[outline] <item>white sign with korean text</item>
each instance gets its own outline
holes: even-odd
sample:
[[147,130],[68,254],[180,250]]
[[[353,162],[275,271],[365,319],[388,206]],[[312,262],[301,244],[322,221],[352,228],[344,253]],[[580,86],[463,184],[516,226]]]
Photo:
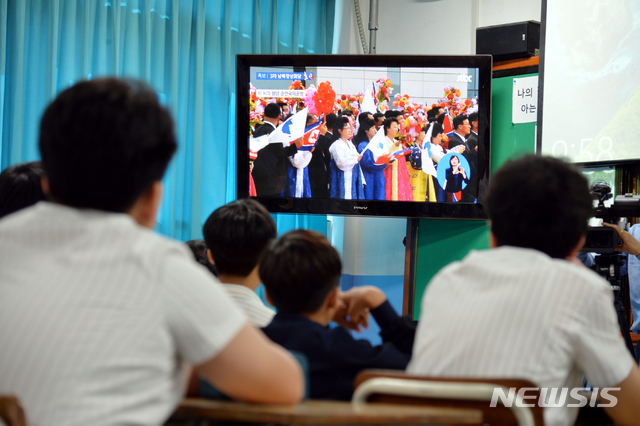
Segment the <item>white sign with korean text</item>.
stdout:
[[533,77],[513,78],[513,95],[512,124],[535,122],[537,121],[538,82],[538,76],[531,76]]

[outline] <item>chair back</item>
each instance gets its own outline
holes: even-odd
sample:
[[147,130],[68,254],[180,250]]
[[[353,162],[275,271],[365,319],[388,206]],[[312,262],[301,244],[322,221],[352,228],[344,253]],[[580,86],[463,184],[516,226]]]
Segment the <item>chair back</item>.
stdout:
[[[491,425],[513,425],[544,426],[543,409],[537,403],[532,407],[523,406],[539,399],[539,392],[536,385],[527,380],[517,379],[489,378],[491,379],[426,377],[408,375],[401,371],[385,370],[365,370],[355,377],[353,403],[386,403],[412,405],[425,405],[441,407],[457,407],[481,410],[483,414],[483,423]],[[499,397],[497,407],[490,407],[495,388],[502,388],[504,395],[508,395],[511,388],[516,388],[516,399],[518,390],[522,388],[535,388],[527,390],[527,404],[512,404],[512,407],[505,407]]]
[[0,395],[0,419],[8,426],[27,426],[26,417],[23,409],[17,397],[10,395]]

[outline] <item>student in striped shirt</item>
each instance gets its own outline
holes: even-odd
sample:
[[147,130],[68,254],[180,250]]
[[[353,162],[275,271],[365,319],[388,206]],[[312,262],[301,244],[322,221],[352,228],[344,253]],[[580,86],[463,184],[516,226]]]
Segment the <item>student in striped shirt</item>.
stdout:
[[210,262],[216,266],[219,278],[226,292],[248,317],[250,323],[258,328],[263,327],[270,323],[275,313],[263,303],[255,292],[262,282],[258,273],[259,259],[268,243],[277,237],[276,225],[269,213],[260,203],[251,199],[242,199],[227,204],[219,208],[212,213],[204,224],[203,233]]
[[250,325],[210,273],[195,264],[187,247],[152,233],[162,193],[161,179],[177,147],[173,123],[168,110],[159,103],[155,91],[144,83],[109,78],[80,82],[62,92],[47,108],[41,120],[39,146],[46,177],[42,185],[52,202],[43,201],[0,220],[0,394],[15,394],[24,406],[30,425],[103,426],[131,424],[150,426],[163,424],[182,399],[191,366],[225,394],[244,401],[293,404],[302,398],[304,390],[303,373],[294,358]]
[[[432,376],[489,378],[503,377],[528,379],[540,388],[541,396],[535,403],[543,407],[544,423],[549,426],[573,425],[582,402],[573,396],[581,387],[583,375],[588,379],[594,392],[607,388],[617,402],[612,405],[602,397],[605,410],[616,424],[637,424],[640,417],[640,373],[621,336],[614,307],[611,287],[607,281],[574,259],[584,243],[589,219],[594,211],[587,181],[581,173],[560,159],[531,155],[507,163],[492,176],[485,203],[490,221],[490,249],[470,252],[464,259],[446,266],[430,281],[422,299],[420,321],[417,329],[411,362],[406,370],[411,374]],[[636,254],[640,253],[640,247],[632,236],[618,229],[625,244],[618,249]]]

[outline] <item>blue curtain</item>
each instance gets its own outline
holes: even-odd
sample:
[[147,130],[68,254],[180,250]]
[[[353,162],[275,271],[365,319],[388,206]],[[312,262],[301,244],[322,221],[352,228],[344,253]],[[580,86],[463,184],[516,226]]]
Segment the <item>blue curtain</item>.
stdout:
[[[235,55],[241,53],[332,53],[335,0],[44,0],[0,0],[0,165],[2,169],[19,162],[39,159],[37,141],[39,120],[45,107],[60,92],[77,81],[106,75],[138,78],[149,82],[175,117],[179,148],[164,178],[165,194],[159,217],[158,232],[182,240],[200,238],[202,224],[213,210],[235,198],[235,158],[234,75]],[[311,228],[327,234],[326,216],[292,215],[275,215],[279,233],[294,228]]]

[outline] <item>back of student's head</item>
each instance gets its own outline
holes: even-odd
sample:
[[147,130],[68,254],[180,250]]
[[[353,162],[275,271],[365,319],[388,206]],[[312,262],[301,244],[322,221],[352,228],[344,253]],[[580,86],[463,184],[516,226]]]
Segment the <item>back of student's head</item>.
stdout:
[[7,168],[0,173],[0,218],[41,201],[45,199],[41,183],[41,179],[44,174],[41,162],[30,162],[13,165]]
[[177,147],[172,119],[167,109],[160,105],[155,92],[147,85],[138,81],[107,78],[81,82],[65,90],[47,107],[41,120],[39,144],[43,165],[49,181],[52,199],[76,207],[122,212],[128,211],[142,194],[155,182],[161,179],[170,160]]
[[239,276],[243,277],[248,276],[258,263],[261,255],[268,243],[277,236],[276,225],[269,213],[260,203],[251,199],[241,199],[222,206],[213,212],[206,221],[203,228],[203,235],[207,246],[210,251],[218,271],[221,274]]
[[331,291],[338,286],[341,273],[341,261],[337,251],[322,234],[314,231],[304,230],[295,230],[287,233],[269,245],[260,262],[259,273],[271,302],[280,312],[299,313],[314,313],[320,308]]
[[203,238],[198,240],[190,240],[185,242],[185,244],[191,251],[193,255],[196,262],[207,268],[214,276],[218,277],[218,272],[216,266],[209,261],[207,254],[207,247]]
[[593,213],[592,201],[587,181],[575,168],[561,160],[543,156],[529,155],[517,160],[509,161],[497,171],[491,180],[485,205],[491,222],[491,229],[498,246],[505,245],[535,249],[545,253],[554,258],[566,258],[586,233],[588,221]]

